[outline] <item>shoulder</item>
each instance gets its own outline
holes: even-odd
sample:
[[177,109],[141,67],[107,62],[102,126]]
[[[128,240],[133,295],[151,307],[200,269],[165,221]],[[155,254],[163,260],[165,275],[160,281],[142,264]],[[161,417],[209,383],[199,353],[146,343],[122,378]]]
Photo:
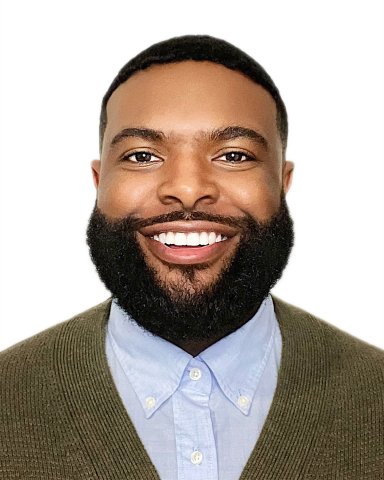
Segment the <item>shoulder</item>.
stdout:
[[384,361],[384,351],[377,347],[371,345],[338,328],[324,320],[302,309],[288,303],[274,296],[273,301],[276,314],[280,324],[282,323],[288,331],[294,330],[298,328],[303,329],[309,337],[313,336],[314,338],[319,337],[326,341],[328,345],[346,354],[351,353],[358,353],[363,356],[366,355],[376,360]]
[[[104,328],[111,302],[107,301],[68,320],[17,344],[0,353],[0,473],[6,478],[42,478],[42,470],[44,478],[83,478],[84,460],[80,458],[81,440],[74,424],[69,404],[69,399],[76,384],[75,379],[86,383],[88,369],[101,354],[103,342]],[[80,372],[81,368],[87,373]]]
[[[69,342],[73,336],[82,335],[89,335],[96,326],[102,324],[106,318],[109,312],[111,300],[108,300],[77,315],[68,320],[58,324],[31,337],[16,344],[0,353],[0,382],[5,388],[6,384],[19,382],[21,377],[29,378],[30,380],[37,379],[36,375],[39,370],[41,375],[44,371],[48,373],[52,365],[52,359],[56,350],[60,350],[62,345]],[[2,387],[1,391],[5,391]]]
[[[341,330],[327,322],[299,308],[289,304],[273,296],[274,308],[279,322],[284,342],[292,347],[291,355],[302,355],[304,360],[314,362],[323,368],[318,371],[326,371],[330,379],[334,379],[337,385],[353,392],[354,397],[360,393],[365,397],[369,390],[369,397],[373,391],[380,391],[384,393],[384,351],[361,340]],[[374,402],[374,397],[370,397]]]
[[[321,472],[321,478],[335,478],[335,471],[343,469],[343,478],[380,478],[374,474],[382,470],[384,455],[383,445],[384,425],[384,351],[362,341],[307,312],[273,297],[275,311],[279,324],[283,342],[282,355],[279,375],[280,395],[283,400],[283,411],[286,417],[291,412],[294,422],[298,422],[303,430],[303,417],[306,426],[316,432],[317,438],[312,447],[316,453],[311,467],[314,472]],[[289,405],[294,406],[289,411]],[[318,478],[316,473],[312,478]]]

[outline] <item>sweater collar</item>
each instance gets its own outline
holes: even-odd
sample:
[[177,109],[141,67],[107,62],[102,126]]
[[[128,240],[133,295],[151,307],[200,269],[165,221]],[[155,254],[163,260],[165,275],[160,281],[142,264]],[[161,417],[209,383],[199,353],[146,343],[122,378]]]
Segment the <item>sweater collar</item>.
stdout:
[[[109,318],[107,335],[115,355],[141,403],[146,418],[150,418],[173,394],[179,387],[184,371],[193,369],[194,361],[192,356],[173,344],[157,336],[151,334],[139,326],[113,300]],[[198,355],[196,359],[205,363],[211,371],[223,393],[239,411],[247,415],[252,405],[253,398],[274,343],[274,337],[278,328],[271,297],[267,297],[251,320],[234,332],[209,347]]]

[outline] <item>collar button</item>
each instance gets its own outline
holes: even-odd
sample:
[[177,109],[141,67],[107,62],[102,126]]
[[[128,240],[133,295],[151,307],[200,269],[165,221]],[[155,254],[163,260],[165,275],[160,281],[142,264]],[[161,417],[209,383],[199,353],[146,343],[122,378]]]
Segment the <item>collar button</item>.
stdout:
[[145,399],[145,404],[147,409],[153,409],[155,407],[156,403],[156,399],[154,397],[150,396]]
[[239,407],[244,409],[245,408],[249,406],[250,401],[248,397],[244,395],[240,395],[237,400],[237,403]]

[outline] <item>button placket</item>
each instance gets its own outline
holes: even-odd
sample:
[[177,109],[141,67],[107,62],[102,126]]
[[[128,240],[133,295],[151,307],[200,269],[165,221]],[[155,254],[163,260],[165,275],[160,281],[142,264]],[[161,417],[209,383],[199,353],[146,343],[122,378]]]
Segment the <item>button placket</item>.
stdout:
[[175,415],[175,425],[178,471],[180,478],[193,478],[197,480],[205,480],[209,478],[217,478],[217,468],[216,445],[213,430],[212,420],[209,406],[212,384],[211,372],[205,363],[196,358],[191,360],[185,371],[179,389],[173,398],[173,404]]

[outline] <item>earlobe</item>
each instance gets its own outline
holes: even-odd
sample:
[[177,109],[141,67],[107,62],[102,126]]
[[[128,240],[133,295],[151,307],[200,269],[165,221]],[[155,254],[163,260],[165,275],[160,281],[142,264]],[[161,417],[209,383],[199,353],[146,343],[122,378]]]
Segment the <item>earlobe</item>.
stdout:
[[294,168],[294,163],[290,161],[285,161],[283,167],[283,189],[285,194],[289,191],[292,181],[293,172]]
[[93,178],[93,182],[95,186],[96,190],[97,189],[99,185],[100,173],[101,161],[99,160],[93,160],[91,163],[92,174]]

